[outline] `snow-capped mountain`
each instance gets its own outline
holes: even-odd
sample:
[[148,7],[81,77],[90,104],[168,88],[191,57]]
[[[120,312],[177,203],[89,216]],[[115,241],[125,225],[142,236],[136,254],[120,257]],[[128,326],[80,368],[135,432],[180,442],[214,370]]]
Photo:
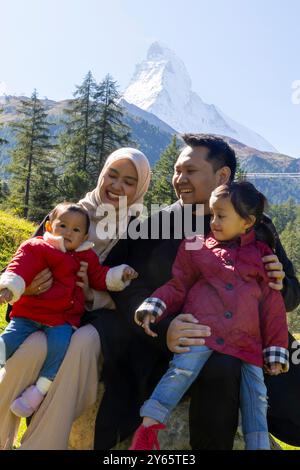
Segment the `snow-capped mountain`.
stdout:
[[144,110],[152,113],[179,132],[196,132],[217,134],[232,137],[252,147],[266,151],[277,151],[274,147],[260,135],[230,118],[214,105],[205,103],[192,89],[192,82],[184,64],[169,48],[155,41],[149,48],[146,59],[136,66],[134,75],[123,96],[126,101]]

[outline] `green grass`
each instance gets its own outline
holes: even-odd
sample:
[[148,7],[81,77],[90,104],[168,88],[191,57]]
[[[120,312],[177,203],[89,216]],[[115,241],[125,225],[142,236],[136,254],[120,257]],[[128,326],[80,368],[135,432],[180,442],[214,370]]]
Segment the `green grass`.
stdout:
[[4,268],[10,259],[13,254],[21,243],[32,236],[35,230],[35,226],[31,223],[26,220],[19,218],[8,213],[0,210],[0,270]]
[[6,306],[2,306],[4,305],[0,306],[0,335],[1,333],[4,329],[7,323],[6,324],[5,318]]
[[282,450],[290,450],[288,451],[295,450],[300,450],[300,447],[291,446],[275,438],[274,438],[279,445],[281,446]]
[[[0,211],[0,270],[2,270],[7,264],[16,250],[22,242],[31,237],[35,230],[35,226],[26,220],[20,218],[3,211]],[[6,324],[5,318],[6,306],[0,306],[0,334],[4,329],[7,323]],[[16,447],[20,445],[20,440],[26,429],[26,420],[22,419],[16,443]]]

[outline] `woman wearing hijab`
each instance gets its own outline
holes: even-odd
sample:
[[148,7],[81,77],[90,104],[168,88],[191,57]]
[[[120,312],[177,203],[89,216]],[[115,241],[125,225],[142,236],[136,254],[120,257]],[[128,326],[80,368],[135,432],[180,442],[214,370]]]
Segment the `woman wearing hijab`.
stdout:
[[[115,304],[107,292],[90,291],[88,301],[90,313],[86,315],[85,324],[74,333],[67,353],[50,390],[42,405],[33,417],[22,441],[21,449],[26,450],[51,449],[67,449],[70,431],[74,420],[96,401],[99,378],[99,360],[101,352],[108,370],[109,366],[109,344],[113,340],[115,319],[111,323],[111,319],[115,314]],[[89,213],[91,221],[89,238],[95,245],[94,250],[98,254],[100,262],[111,267],[125,262],[128,250],[127,229],[132,216],[131,211],[134,205],[142,203],[150,181],[150,168],[148,160],[142,152],[132,148],[122,148],[109,155],[99,176],[97,187],[79,202]],[[19,424],[19,419],[9,411],[11,399],[17,397],[25,388],[36,380],[46,355],[46,339],[43,333],[38,332],[30,336],[7,362],[6,366],[0,370],[0,449],[11,449]],[[44,283],[34,282],[29,295],[35,295],[44,292]],[[127,209],[118,207],[123,195],[127,198]],[[105,235],[107,227],[113,229],[114,237]],[[104,215],[108,204],[115,209]],[[127,336],[124,329],[124,347],[127,343]],[[42,225],[36,234],[42,234]]]

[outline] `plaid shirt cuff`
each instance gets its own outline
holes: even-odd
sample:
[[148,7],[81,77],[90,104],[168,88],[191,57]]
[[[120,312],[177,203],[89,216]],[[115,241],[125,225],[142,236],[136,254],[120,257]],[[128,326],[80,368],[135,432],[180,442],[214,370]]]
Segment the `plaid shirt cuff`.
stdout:
[[269,364],[272,363],[280,363],[283,365],[283,369],[284,371],[288,371],[289,367],[289,351],[285,348],[276,346],[272,346],[263,350],[263,353],[264,361]]
[[140,315],[138,316],[143,316],[143,314],[150,314],[156,317],[162,315],[166,309],[166,305],[163,301],[158,298],[153,297],[149,297],[140,305],[136,311],[136,313]]

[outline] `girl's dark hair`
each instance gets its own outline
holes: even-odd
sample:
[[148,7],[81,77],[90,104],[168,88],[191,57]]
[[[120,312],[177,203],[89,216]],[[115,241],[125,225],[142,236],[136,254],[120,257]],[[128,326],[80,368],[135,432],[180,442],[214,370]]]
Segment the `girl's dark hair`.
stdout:
[[57,218],[58,214],[62,212],[72,211],[73,212],[77,212],[83,215],[86,219],[86,234],[88,233],[90,225],[90,218],[88,212],[78,204],[67,202],[63,202],[59,204],[50,212],[49,217],[49,221],[53,223],[53,220]]
[[235,182],[217,187],[212,193],[213,197],[218,198],[229,197],[232,204],[236,212],[244,219],[248,220],[251,215],[255,217],[254,229],[255,229],[257,239],[258,239],[266,243],[274,250],[275,246],[275,239],[273,233],[263,221],[264,212],[267,204],[267,200],[265,196],[255,188],[255,186],[249,182],[245,181]]

